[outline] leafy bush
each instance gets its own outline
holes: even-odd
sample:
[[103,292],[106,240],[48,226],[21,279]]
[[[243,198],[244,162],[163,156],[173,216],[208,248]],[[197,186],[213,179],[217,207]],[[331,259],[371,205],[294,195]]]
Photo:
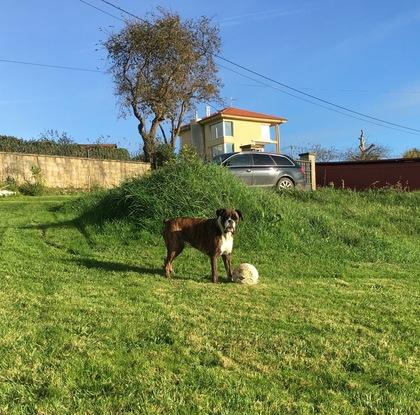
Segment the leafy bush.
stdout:
[[11,176],[7,176],[4,182],[2,183],[0,183],[0,189],[3,188],[8,189],[6,190],[14,191],[18,190],[18,186],[15,178]]
[[162,144],[157,145],[153,157],[153,166],[154,168],[161,167],[168,163],[173,162],[175,159],[175,155],[173,150],[171,146],[162,143]]
[[119,149],[95,146],[88,147],[72,143],[70,141],[62,140],[58,142],[49,139],[35,140],[25,140],[10,136],[0,135],[0,151],[5,152],[11,152],[31,154],[38,154],[62,156],[81,157],[100,159],[130,160],[129,152],[125,149]]
[[32,178],[19,186],[18,187],[19,192],[25,195],[34,196],[38,196],[42,195],[45,191],[45,187],[42,180],[41,169],[38,165],[33,165],[31,168]]
[[43,184],[38,182],[39,183],[34,183],[26,182],[18,186],[18,191],[24,195],[33,196],[39,196],[45,193],[45,188]]

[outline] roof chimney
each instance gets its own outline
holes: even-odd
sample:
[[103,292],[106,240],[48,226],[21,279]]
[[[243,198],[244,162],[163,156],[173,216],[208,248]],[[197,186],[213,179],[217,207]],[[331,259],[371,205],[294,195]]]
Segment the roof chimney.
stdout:
[[206,105],[205,109],[206,117],[209,117],[211,114],[211,110],[209,105]]

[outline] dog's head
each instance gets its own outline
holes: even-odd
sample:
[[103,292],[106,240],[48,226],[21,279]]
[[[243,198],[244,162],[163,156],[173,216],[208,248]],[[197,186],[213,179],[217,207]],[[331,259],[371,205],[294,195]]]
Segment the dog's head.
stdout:
[[216,212],[217,217],[217,221],[221,230],[225,233],[229,232],[234,233],[236,229],[236,227],[240,220],[243,220],[243,216],[240,210],[234,209],[218,209]]

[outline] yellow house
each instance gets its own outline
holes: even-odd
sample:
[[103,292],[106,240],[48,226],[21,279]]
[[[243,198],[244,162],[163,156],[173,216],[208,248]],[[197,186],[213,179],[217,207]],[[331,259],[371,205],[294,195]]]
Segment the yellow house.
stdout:
[[219,154],[236,151],[243,149],[264,149],[264,145],[274,144],[276,148],[276,152],[280,152],[280,137],[279,126],[283,123],[288,122],[285,118],[229,107],[200,119],[193,120],[187,125],[182,126],[179,134],[181,141],[181,146],[188,145],[194,148],[201,157],[205,159],[209,159]]

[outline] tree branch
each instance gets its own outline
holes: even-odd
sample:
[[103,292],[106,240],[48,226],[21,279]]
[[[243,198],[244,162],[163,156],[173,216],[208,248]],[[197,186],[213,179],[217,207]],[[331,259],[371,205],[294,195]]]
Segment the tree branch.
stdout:
[[161,124],[159,124],[159,127],[164,139],[165,144],[169,144],[168,143],[167,139],[166,134]]

